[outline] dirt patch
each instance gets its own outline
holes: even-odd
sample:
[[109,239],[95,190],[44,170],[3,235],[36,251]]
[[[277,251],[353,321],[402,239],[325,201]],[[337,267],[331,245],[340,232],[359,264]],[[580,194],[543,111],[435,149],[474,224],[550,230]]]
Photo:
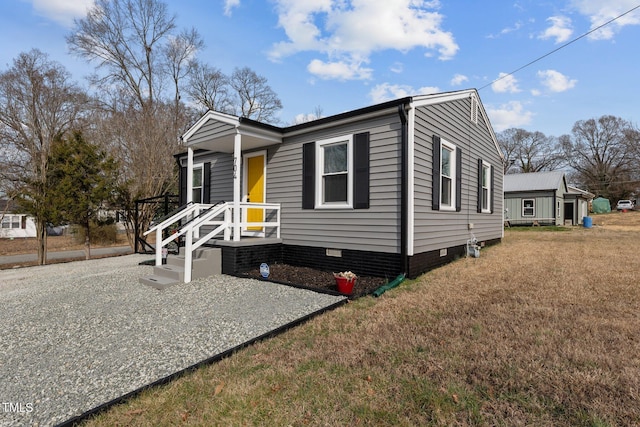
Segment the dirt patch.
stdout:
[[[270,272],[268,280],[280,283],[284,283],[320,291],[325,292],[338,292],[335,279],[332,272],[328,272],[305,267],[300,267],[283,264],[270,265]],[[368,277],[364,276],[357,279],[352,291],[351,297],[355,298],[370,294],[388,281],[384,278]],[[246,276],[263,280],[258,268],[245,273]]]
[[[5,255],[12,255],[37,253],[37,238],[0,238],[0,256]],[[76,242],[73,236],[49,236],[47,239],[47,251],[54,251],[84,250],[84,244]],[[95,248],[115,246],[125,246],[129,244],[125,234],[119,234],[115,243],[111,245],[106,245],[92,244],[91,249]]]

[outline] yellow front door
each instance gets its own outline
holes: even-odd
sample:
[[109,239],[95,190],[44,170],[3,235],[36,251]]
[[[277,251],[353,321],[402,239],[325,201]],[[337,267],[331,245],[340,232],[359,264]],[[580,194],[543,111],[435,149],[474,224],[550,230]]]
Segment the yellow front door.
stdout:
[[[246,166],[247,168],[247,201],[253,203],[264,203],[264,154],[247,158]],[[259,208],[251,208],[247,210],[247,222],[264,222],[264,210]],[[256,231],[261,232],[264,228],[260,226],[248,226],[247,231]]]

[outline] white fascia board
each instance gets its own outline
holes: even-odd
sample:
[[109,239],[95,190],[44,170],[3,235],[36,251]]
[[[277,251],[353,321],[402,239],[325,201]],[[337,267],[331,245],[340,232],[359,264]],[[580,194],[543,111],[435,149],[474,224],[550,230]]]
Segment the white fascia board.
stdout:
[[276,143],[282,143],[282,133],[275,131],[260,128],[251,126],[252,125],[241,124],[237,129],[238,133],[244,136],[253,137],[262,139],[270,141]]
[[210,120],[215,120],[232,125],[232,126],[237,127],[239,126],[239,118],[234,116],[218,112],[211,110],[209,110],[189,129],[183,134],[182,139],[183,143],[187,144],[190,137],[194,134],[205,124]]
[[497,152],[504,163],[504,156],[498,142],[494,131],[479,95],[476,89],[468,89],[459,91],[426,95],[413,96],[413,106],[418,107],[432,105],[459,100],[475,96],[478,100],[478,104],[485,123],[487,123],[489,132]]

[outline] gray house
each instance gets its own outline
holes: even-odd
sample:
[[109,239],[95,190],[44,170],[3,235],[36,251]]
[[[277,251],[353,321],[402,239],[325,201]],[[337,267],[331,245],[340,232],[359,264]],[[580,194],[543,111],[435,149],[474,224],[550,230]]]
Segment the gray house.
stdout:
[[568,185],[568,191],[565,195],[564,206],[564,216],[565,224],[576,225],[582,225],[584,217],[589,216],[589,205],[594,198],[595,195],[587,191]]
[[504,176],[504,188],[505,220],[512,224],[540,224],[562,225],[564,221],[564,197],[568,190],[565,176],[563,172],[554,171],[545,172],[510,174]]
[[454,92],[408,97],[289,127],[278,127],[213,111],[208,112],[184,134],[183,140],[188,152],[175,156],[180,168],[180,194],[184,212],[196,217],[178,232],[186,234],[188,247],[213,245],[221,248],[223,273],[235,273],[257,267],[262,262],[277,262],[336,271],[350,270],[362,275],[394,277],[401,272],[413,277],[464,254],[468,240],[475,238],[482,245],[499,242],[503,235],[502,156],[493,131],[475,89]]

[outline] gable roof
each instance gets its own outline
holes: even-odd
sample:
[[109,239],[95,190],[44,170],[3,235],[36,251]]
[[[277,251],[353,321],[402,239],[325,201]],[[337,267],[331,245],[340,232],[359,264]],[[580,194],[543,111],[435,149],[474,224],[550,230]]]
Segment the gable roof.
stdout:
[[504,192],[511,192],[556,190],[562,186],[566,191],[567,187],[564,173],[559,171],[552,171],[550,172],[543,172],[512,174],[508,174],[504,176]]
[[280,127],[260,122],[243,117],[239,117],[211,110],[206,113],[189,129],[182,135],[182,140],[185,145],[189,145],[195,134],[209,122],[214,121],[226,124],[232,128],[224,136],[229,138],[238,133],[259,138],[267,138],[273,143],[281,142],[285,136],[292,136],[302,132],[336,126],[367,117],[371,117],[396,111],[400,108],[408,109],[417,107],[454,101],[466,98],[475,99],[489,131],[490,136],[497,151],[502,159],[504,158],[496,137],[478,93],[476,89],[466,89],[462,90],[424,95],[411,96],[385,102],[295,125]]
[[13,200],[9,199],[0,199],[0,215],[6,211],[8,213],[14,213],[18,211],[19,209],[18,205]]
[[573,186],[567,185],[568,192],[566,193],[571,194],[575,194],[588,199],[592,199],[596,196],[595,195],[587,191],[578,188]]

